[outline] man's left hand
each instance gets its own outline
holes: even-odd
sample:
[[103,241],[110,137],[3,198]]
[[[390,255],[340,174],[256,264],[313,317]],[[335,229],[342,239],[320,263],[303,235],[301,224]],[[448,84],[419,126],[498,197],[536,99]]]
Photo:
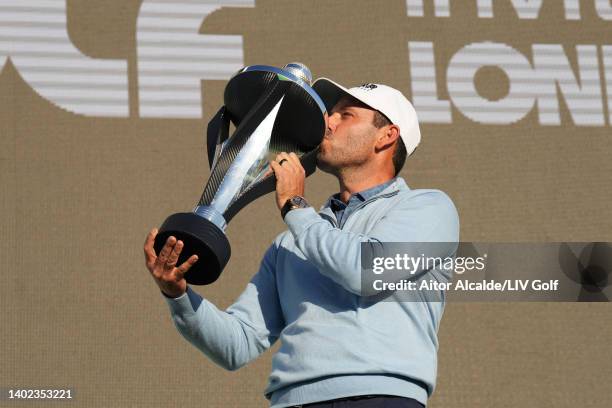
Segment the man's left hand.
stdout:
[[280,152],[277,156],[275,160],[270,162],[271,167],[276,177],[276,197],[277,205],[280,210],[283,207],[287,200],[295,196],[304,196],[305,175],[305,171],[301,164],[299,159],[295,153]]

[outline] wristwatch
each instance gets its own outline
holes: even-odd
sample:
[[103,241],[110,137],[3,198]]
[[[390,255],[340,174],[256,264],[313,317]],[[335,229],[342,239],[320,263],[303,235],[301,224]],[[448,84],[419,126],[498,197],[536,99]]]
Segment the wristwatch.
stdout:
[[281,215],[284,220],[287,213],[294,209],[311,207],[304,198],[300,196],[296,195],[288,199],[285,203],[281,209]]

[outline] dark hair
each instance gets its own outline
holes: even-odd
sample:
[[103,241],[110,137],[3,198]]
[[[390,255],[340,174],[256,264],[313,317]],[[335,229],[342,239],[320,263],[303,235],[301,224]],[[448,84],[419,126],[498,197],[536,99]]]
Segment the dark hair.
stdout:
[[[407,151],[404,143],[400,136],[398,137],[394,153],[393,154],[392,159],[395,171],[395,176],[398,175],[406,160],[407,156]],[[379,129],[392,123],[388,118],[379,111],[375,110],[372,125]]]

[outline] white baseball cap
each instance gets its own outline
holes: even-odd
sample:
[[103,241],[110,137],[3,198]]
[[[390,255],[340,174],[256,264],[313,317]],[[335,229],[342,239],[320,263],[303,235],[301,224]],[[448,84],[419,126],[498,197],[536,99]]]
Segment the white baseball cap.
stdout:
[[349,95],[355,98],[373,109],[378,111],[388,118],[391,122],[399,127],[401,137],[404,143],[408,156],[414,151],[420,142],[421,138],[417,115],[413,106],[403,94],[398,90],[388,86],[380,84],[368,83],[348,89],[327,78],[319,78],[313,84],[313,88],[321,98],[325,104],[329,112],[342,96]]

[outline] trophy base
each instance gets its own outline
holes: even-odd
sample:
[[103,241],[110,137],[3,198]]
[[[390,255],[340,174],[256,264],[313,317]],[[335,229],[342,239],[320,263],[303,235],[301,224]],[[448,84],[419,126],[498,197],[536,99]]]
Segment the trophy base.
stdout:
[[185,275],[185,279],[189,284],[200,285],[208,285],[217,280],[230,258],[231,250],[229,242],[224,232],[212,222],[194,213],[177,213],[168,217],[161,226],[155,240],[154,249],[158,255],[170,235],[185,243],[176,266],[179,266],[194,254],[198,255],[198,260]]

